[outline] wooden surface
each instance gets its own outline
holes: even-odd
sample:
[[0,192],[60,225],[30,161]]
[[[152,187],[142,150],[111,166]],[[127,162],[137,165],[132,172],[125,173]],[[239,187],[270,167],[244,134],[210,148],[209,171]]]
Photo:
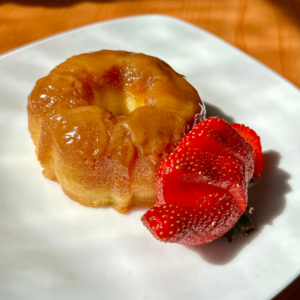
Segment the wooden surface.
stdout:
[[[117,18],[142,14],[164,14],[176,17],[192,23],[218,36],[252,56],[284,77],[296,86],[300,88],[300,0],[171,0],[167,1],[151,0],[139,1],[135,0],[121,1],[107,0],[97,1],[55,0],[51,1],[23,0],[1,0],[0,5],[0,54],[33,41],[70,29],[90,23]],[[274,299],[278,300],[291,300],[300,299],[300,284],[299,279]]]
[[139,1],[135,0],[121,1],[107,0],[97,1],[55,0],[51,1],[23,0],[1,0],[0,5],[0,54],[25,44],[47,36],[90,23],[133,15],[155,13],[174,16],[192,23],[218,36],[257,59],[284,77],[295,85],[300,87],[300,0],[171,0],[167,1],[151,0]]

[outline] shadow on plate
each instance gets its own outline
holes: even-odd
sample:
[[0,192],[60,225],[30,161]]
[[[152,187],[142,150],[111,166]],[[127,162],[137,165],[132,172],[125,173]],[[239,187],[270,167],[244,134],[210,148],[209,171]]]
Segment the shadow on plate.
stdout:
[[234,119],[231,117],[227,115],[221,110],[217,107],[209,103],[205,102],[204,102],[206,110],[206,117],[212,117],[217,116],[225,120],[230,123],[235,123]]
[[258,230],[246,238],[239,233],[237,233],[235,238],[232,243],[228,243],[224,237],[208,244],[200,246],[186,246],[191,250],[197,253],[209,263],[217,265],[222,265],[231,261],[244,247],[249,244],[262,232],[265,225],[272,225],[273,220],[282,213],[286,205],[286,199],[285,195],[291,191],[288,181],[290,179],[290,175],[286,172],[278,167],[281,157],[279,153],[271,150],[263,153],[264,157],[264,165],[261,178],[256,185],[249,189],[248,198],[248,205],[254,207],[254,211],[251,217]]

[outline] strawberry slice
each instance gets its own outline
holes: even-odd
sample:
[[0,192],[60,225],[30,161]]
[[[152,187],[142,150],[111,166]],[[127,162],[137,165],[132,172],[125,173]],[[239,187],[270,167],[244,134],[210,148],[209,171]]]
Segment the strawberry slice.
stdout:
[[141,219],[144,225],[145,225],[157,240],[174,243],[179,243],[183,241],[190,233],[190,232],[196,228],[199,222],[197,212],[188,205],[177,205],[169,204],[171,205],[155,206],[150,209],[143,215]]
[[222,236],[233,227],[238,219],[238,209],[235,204],[235,201],[225,193],[221,195],[217,193],[206,199],[199,200],[191,205],[182,203],[180,204],[171,204],[155,206],[144,214],[141,219],[143,223],[149,230],[156,239],[165,242],[182,244],[187,245],[198,245],[207,243],[217,239]]
[[156,185],[157,193],[157,204],[184,203],[192,203],[205,197],[209,197],[212,193],[217,192],[224,193],[225,190],[232,198],[236,199],[237,205],[240,209],[241,213],[245,210],[247,201],[247,185],[245,179],[245,167],[238,159],[230,157],[220,156],[216,156],[213,154],[195,149],[189,150],[185,148],[181,148],[177,147],[175,151],[160,165],[157,175]]
[[252,177],[254,169],[254,164],[255,154],[252,147],[237,131],[233,129],[231,125],[221,118],[216,117],[212,117],[203,121],[195,126],[192,131],[183,138],[177,147],[180,147],[190,149],[196,148],[215,155],[220,155],[237,158],[240,162],[244,164],[246,169],[246,180],[250,180]]
[[262,147],[261,146],[260,138],[256,133],[255,131],[248,127],[242,124],[231,124],[232,127],[249,143],[252,147],[255,153],[254,166],[254,170],[253,177],[258,180],[262,171],[263,163]]

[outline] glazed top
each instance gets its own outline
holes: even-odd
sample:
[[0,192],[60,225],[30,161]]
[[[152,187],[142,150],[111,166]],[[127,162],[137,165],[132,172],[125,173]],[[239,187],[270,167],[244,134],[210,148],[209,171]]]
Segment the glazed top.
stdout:
[[126,166],[131,161],[135,154],[149,157],[153,162],[158,163],[173,150],[184,134],[190,130],[195,122],[203,118],[204,114],[204,107],[196,90],[187,82],[183,76],[175,72],[168,64],[157,58],[141,54],[119,51],[102,50],[102,51],[78,55],[70,58],[51,71],[49,75],[38,80],[29,98],[28,105],[29,116],[39,123],[47,121],[54,133],[55,142],[61,154],[79,162],[92,163],[101,157],[115,153]]

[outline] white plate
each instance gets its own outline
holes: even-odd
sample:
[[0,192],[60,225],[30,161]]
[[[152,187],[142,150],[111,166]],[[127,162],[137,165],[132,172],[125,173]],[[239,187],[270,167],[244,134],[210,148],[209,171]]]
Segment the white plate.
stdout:
[[[236,300],[270,299],[299,274],[300,268],[300,215],[300,143],[298,131],[300,127],[300,93],[296,88],[282,78],[243,53],[201,29],[176,19],[162,16],[145,16],[118,20],[96,24],[59,35],[22,48],[0,57],[1,144],[0,153],[1,166],[0,171],[0,299],[106,299],[139,299],[210,299]],[[187,247],[174,244],[164,244],[155,240],[139,220],[145,209],[136,209],[124,216],[111,209],[96,209],[84,207],[70,200],[62,191],[60,185],[43,177],[27,128],[26,99],[37,80],[70,56],[101,49],[120,49],[153,55],[163,59],[192,83],[207,104],[208,113],[246,124],[256,130],[261,137],[265,158],[264,172],[261,180],[250,193],[250,202],[256,208],[253,218],[260,229],[248,239],[239,235],[232,245],[221,239],[205,246]]]

